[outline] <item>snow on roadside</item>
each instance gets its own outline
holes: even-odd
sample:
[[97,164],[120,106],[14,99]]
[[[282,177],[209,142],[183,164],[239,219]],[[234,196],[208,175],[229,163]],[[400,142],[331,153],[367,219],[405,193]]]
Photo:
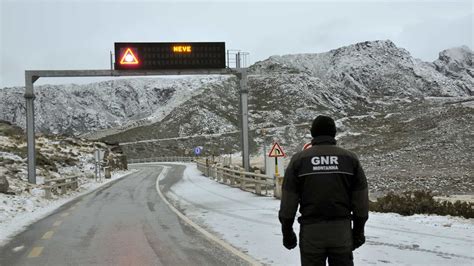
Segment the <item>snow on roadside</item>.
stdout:
[[102,179],[102,181],[96,181],[92,179],[89,182],[81,184],[78,190],[73,192],[69,191],[64,195],[54,196],[54,198],[49,200],[44,198],[44,190],[38,188],[34,188],[28,193],[23,193],[19,195],[10,195],[0,193],[0,246],[5,245],[12,237],[26,229],[27,226],[47,216],[61,206],[83,195],[91,192],[113,181],[121,178],[137,170],[130,170],[128,171],[120,171],[114,172],[111,179]]
[[[279,206],[279,201],[268,197],[260,197],[242,190],[217,183],[201,175],[194,164],[187,164],[182,180],[173,186],[167,194],[171,201],[191,219],[229,243],[264,263],[274,265],[299,265],[299,250],[288,251],[282,245],[280,227],[277,217]],[[472,234],[474,230],[474,219],[465,219],[456,217],[427,215],[417,215],[406,217],[391,213],[370,213],[370,217],[366,229],[367,244],[354,252],[355,264],[364,265],[370,264],[379,265],[390,263],[398,265],[472,265],[474,261],[472,254],[473,243]],[[294,230],[298,232],[298,225],[295,221]]]

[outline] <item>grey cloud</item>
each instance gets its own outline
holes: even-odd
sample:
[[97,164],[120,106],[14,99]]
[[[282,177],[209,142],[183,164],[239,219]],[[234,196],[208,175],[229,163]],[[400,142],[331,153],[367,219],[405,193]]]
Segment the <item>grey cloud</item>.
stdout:
[[411,52],[412,54],[425,60],[432,61],[438,58],[438,54],[433,53],[433,51],[440,51],[452,47],[466,45],[472,49],[473,45],[474,16],[473,14],[456,19],[434,19],[425,21],[405,27],[402,33],[397,38],[399,45],[403,46]]

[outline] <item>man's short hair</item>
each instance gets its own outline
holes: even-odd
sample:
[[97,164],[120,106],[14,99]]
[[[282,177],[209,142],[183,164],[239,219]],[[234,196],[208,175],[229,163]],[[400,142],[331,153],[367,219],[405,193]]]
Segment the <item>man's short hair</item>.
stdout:
[[312,137],[323,136],[323,135],[335,137],[336,135],[336,127],[335,122],[332,118],[327,116],[319,115],[313,121],[311,129],[311,133]]

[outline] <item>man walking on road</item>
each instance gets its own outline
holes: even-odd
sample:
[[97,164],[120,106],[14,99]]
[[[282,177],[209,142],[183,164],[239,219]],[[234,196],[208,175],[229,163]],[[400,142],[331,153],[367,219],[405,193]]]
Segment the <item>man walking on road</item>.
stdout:
[[364,227],[368,217],[368,191],[366,177],[357,156],[352,152],[336,146],[336,127],[333,119],[326,116],[318,116],[313,122],[311,127],[312,147],[296,154],[292,158],[286,170],[283,182],[281,204],[279,214],[279,219],[282,225],[283,245],[288,249],[294,249],[297,244],[297,237],[293,230],[293,224],[298,206],[301,215],[298,219],[300,225],[300,252],[302,265],[326,265],[326,259],[330,265],[353,265],[353,258],[352,251],[365,243]]

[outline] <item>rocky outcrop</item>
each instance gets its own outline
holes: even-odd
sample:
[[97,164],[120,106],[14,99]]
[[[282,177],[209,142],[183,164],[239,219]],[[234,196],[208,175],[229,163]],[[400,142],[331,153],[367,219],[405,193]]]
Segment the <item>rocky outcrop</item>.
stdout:
[[456,84],[468,94],[470,95],[474,95],[474,75],[473,54],[472,50],[466,46],[463,46],[445,50],[439,53],[439,59],[433,63],[437,71],[438,71],[444,75],[453,79],[456,80]]
[[[278,56],[273,56],[266,60],[257,63],[250,67],[253,73],[257,75],[274,75],[303,74],[318,78],[327,87],[335,87],[353,91],[361,96],[408,96],[412,97],[433,96],[469,96],[471,92],[464,90],[474,81],[472,76],[461,81],[455,76],[449,74],[450,68],[455,69],[457,73],[472,72],[472,52],[466,47],[457,49],[447,50],[440,53],[440,62],[426,63],[412,57],[405,49],[397,47],[392,41],[383,41],[363,42],[339,48],[325,53],[313,54],[302,54]],[[446,69],[443,73],[438,72],[439,68]]]
[[0,176],[0,193],[7,193],[9,188],[9,183],[5,176],[1,175],[3,176]]
[[474,76],[473,67],[473,52],[469,47],[465,46],[458,47],[444,50],[439,53],[439,58],[434,63],[436,69],[442,73],[447,75],[451,75],[455,77],[461,77],[465,75],[469,75],[472,79]]

